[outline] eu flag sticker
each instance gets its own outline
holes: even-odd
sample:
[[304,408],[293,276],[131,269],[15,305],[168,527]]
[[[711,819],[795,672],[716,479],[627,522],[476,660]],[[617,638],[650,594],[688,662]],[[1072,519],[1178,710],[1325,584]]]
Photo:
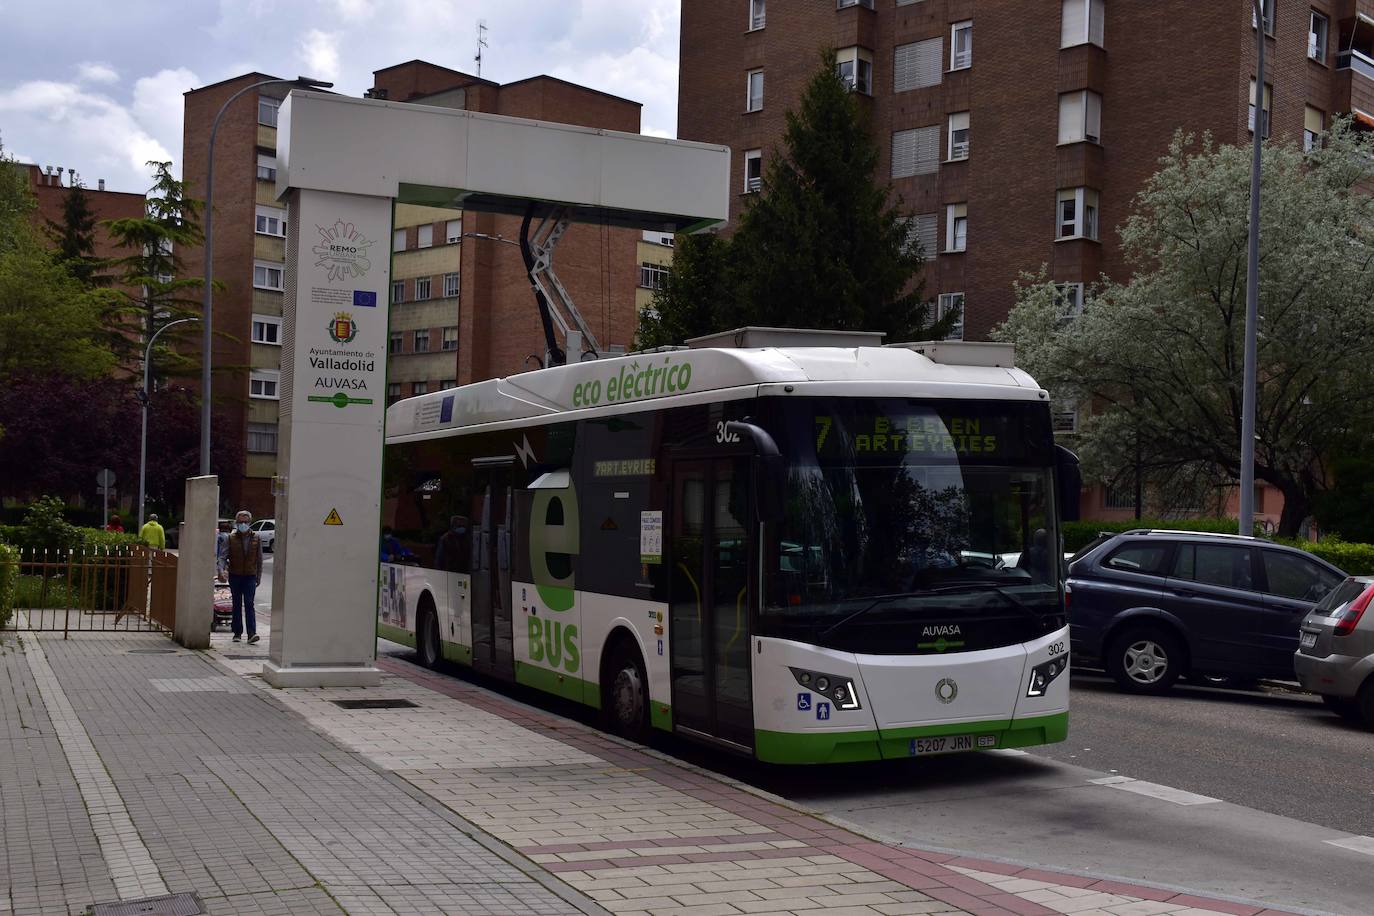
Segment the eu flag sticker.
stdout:
[[447,423],[452,421],[455,397],[451,396],[444,397],[441,402],[440,419],[440,423]]
[[377,296],[376,292],[363,290],[355,290],[353,293],[353,303],[354,307],[368,307],[375,308],[377,304]]

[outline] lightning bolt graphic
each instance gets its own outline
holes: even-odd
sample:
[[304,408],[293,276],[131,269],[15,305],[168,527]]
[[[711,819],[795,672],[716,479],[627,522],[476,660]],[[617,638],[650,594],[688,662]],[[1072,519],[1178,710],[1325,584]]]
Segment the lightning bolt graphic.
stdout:
[[524,435],[522,443],[516,444],[515,449],[516,454],[522,462],[522,466],[528,468],[529,464],[535,460],[534,452],[528,441],[528,437]]

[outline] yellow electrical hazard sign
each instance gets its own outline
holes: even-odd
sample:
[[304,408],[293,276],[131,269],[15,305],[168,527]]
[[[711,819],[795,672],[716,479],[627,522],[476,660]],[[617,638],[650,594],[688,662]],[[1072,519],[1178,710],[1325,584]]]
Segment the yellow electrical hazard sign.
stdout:
[[342,520],[336,508],[332,508],[325,520],[323,524],[327,526],[342,526],[343,524]]

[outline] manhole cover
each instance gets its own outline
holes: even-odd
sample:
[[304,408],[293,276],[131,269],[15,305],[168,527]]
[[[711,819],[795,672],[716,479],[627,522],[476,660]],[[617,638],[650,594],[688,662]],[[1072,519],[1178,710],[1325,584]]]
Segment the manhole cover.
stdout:
[[357,700],[332,700],[334,704],[345,709],[385,709],[408,708],[418,708],[418,704],[404,699],[359,699]]
[[90,916],[197,916],[204,913],[201,902],[195,894],[189,893],[177,894],[111,903],[95,904],[90,912]]
[[128,650],[128,654],[176,654],[177,650],[173,649],[159,648],[143,648]]

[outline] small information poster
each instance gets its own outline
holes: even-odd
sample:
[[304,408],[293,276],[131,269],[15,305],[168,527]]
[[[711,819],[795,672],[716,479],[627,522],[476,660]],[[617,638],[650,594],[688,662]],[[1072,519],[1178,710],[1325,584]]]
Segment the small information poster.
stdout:
[[662,560],[663,532],[663,514],[661,510],[640,512],[640,536],[641,564],[661,564]]

